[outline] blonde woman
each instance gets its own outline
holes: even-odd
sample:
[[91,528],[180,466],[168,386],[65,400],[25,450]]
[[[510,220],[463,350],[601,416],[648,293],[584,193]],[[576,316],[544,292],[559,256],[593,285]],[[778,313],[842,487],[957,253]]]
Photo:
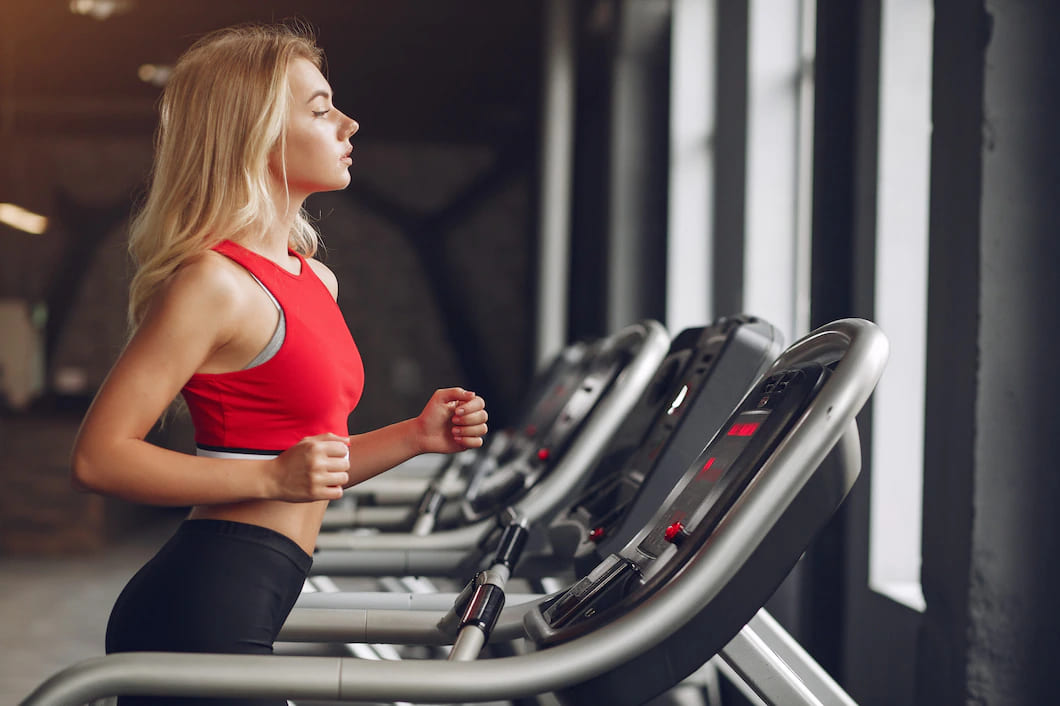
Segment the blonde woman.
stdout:
[[[336,304],[337,282],[332,272],[314,257],[318,237],[301,210],[308,194],[347,187],[356,122],[333,105],[331,87],[321,72],[322,56],[307,30],[283,25],[230,27],[202,38],[180,59],[164,92],[150,192],[131,229],[130,250],[139,268],[131,285],[130,316],[134,333],[97,395],[83,423],[73,453],[74,482],[84,488],[140,503],[193,507],[175,535],[127,585],[112,611],[107,634],[107,651],[154,650],[267,653],[303,585],[327,501],[339,498],[344,489],[424,452],[452,453],[481,445],[487,418],[482,398],[460,388],[437,390],[417,417],[353,437],[345,427],[365,382],[360,356]],[[178,393],[183,395],[194,423],[197,451],[194,457],[148,444],[144,437]],[[126,698],[120,703],[167,703]]]

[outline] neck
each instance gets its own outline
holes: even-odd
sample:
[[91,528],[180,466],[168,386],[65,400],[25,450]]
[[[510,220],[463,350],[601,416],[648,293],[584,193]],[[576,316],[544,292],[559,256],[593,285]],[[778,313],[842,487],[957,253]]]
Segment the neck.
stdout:
[[267,257],[279,263],[287,262],[289,257],[288,252],[289,236],[294,226],[296,218],[304,201],[304,197],[297,197],[292,193],[289,198],[282,192],[274,198],[277,214],[277,218],[270,228],[262,233],[255,249]]

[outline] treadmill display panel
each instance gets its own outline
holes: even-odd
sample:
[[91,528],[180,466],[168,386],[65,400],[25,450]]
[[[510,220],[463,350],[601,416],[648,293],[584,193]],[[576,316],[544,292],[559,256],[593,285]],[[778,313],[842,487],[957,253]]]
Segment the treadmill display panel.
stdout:
[[671,506],[671,511],[638,547],[640,552],[652,558],[657,557],[674,541],[673,537],[688,525],[699,520],[697,510],[705,509],[724,493],[726,487],[730,485],[735,474],[728,474],[741,454],[769,415],[769,411],[752,410],[740,414],[725,433],[709,450],[699,470]]
[[657,516],[656,524],[637,546],[637,554],[655,560],[671,545],[679,545],[693,532],[704,539],[711,533],[748,485],[764,460],[772,451],[804,408],[827,373],[820,365],[810,365],[770,376],[746,400],[724,429],[702,453],[696,462],[697,472],[686,476],[684,485],[668,507],[668,512]]

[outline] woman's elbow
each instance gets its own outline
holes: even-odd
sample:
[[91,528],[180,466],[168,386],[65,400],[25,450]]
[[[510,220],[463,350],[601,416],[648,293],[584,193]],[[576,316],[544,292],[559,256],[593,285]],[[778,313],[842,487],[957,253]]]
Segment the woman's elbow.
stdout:
[[101,488],[99,474],[97,470],[97,465],[93,463],[91,455],[77,445],[74,450],[71,457],[71,484],[75,490],[86,492],[99,492]]

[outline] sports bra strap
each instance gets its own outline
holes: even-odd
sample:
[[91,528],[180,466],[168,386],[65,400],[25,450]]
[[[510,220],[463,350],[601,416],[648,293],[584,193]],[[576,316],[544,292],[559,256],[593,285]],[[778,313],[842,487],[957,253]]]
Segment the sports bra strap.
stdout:
[[243,369],[249,369],[265,363],[275,355],[283,344],[286,333],[286,324],[284,311],[271,291],[253,273],[247,272],[261,287],[276,307],[279,315],[277,325],[272,336],[265,346]]

